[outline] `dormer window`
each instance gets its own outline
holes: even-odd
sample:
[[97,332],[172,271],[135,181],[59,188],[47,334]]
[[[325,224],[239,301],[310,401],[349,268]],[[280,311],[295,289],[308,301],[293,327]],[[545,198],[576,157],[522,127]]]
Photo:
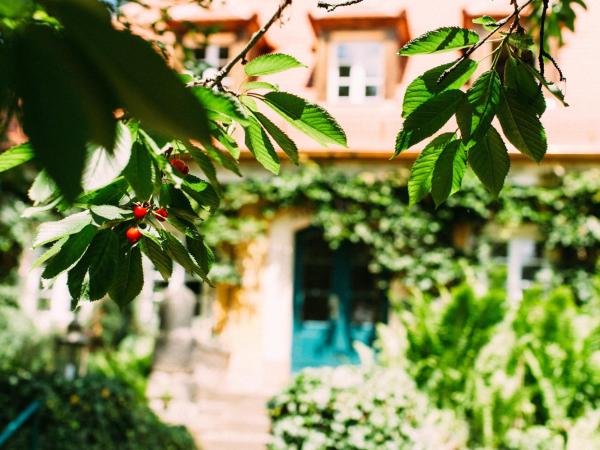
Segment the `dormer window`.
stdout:
[[328,93],[328,101],[346,101],[356,104],[363,103],[368,100],[380,99],[383,95],[384,85],[384,71],[385,65],[383,44],[375,41],[360,41],[356,42],[343,42],[335,43],[329,74]]
[[[254,32],[259,29],[258,17],[254,15],[249,18],[236,17],[235,15],[226,20],[214,15],[212,11],[203,8],[197,12],[197,18],[193,20],[172,20],[168,22],[168,26],[175,36],[176,44],[175,56],[177,69],[184,69],[195,76],[205,79],[213,78],[227,63],[231,58],[242,50]],[[235,85],[245,79],[245,74],[241,65],[235,65],[223,82],[224,85],[229,86]],[[260,54],[267,53],[273,50],[264,37],[251,50],[246,56],[249,60]]]
[[202,76],[209,78],[213,76],[227,64],[230,55],[229,46],[221,45],[209,44],[207,45],[201,46],[193,50],[194,63],[196,67],[199,67]]
[[315,87],[318,99],[333,103],[361,105],[395,98],[397,89],[403,75],[406,59],[397,56],[397,51],[409,38],[406,14],[398,11],[398,15],[368,16],[346,16],[341,14],[309,16],[317,38],[316,47],[316,63],[310,85]]

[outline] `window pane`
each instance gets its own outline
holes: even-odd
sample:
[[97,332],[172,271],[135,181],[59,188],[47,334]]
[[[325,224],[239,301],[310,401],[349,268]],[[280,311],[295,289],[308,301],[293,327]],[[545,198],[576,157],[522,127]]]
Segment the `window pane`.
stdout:
[[322,237],[320,231],[314,231],[310,230],[302,239],[302,258],[300,262],[303,266],[300,268],[302,275],[301,284],[301,288],[303,296],[302,311],[302,321],[329,321],[330,317],[329,298],[331,290],[331,277],[332,251]]
[[302,314],[302,321],[330,321],[330,311],[328,301],[328,295],[323,291],[311,291],[313,292],[308,292],[303,301]]
[[538,264],[528,264],[523,266],[522,271],[522,279],[525,280],[530,281],[534,281],[537,273],[541,270],[541,266]]
[[350,87],[348,86],[339,86],[338,89],[338,96],[341,97],[349,97],[350,91]]
[[493,257],[500,258],[506,258],[508,255],[508,246],[506,242],[495,242],[493,244],[491,253]]
[[229,48],[227,47],[220,47],[219,50],[219,58],[222,59],[228,59],[229,57]]
[[348,58],[349,56],[350,58],[351,50],[351,44],[339,44],[337,48],[337,56],[339,60],[343,60]]
[[340,77],[348,77],[350,76],[351,68],[350,66],[339,66],[339,70],[338,73]]
[[365,96],[368,97],[374,97],[378,96],[378,90],[377,86],[366,86],[365,92]]
[[202,47],[194,49],[194,57],[199,60],[204,60],[206,57],[206,47]]

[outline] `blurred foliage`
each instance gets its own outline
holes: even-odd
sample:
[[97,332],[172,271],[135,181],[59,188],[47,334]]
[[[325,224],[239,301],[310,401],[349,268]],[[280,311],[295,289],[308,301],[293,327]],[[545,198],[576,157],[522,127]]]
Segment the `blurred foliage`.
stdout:
[[[269,410],[273,421],[271,449],[303,449],[325,450],[343,449],[503,450],[600,450],[600,316],[587,305],[577,306],[569,287],[561,287],[546,295],[537,289],[528,290],[520,303],[508,303],[503,291],[491,291],[484,295],[476,295],[470,287],[462,285],[437,298],[418,292],[408,301],[397,303],[392,325],[379,325],[376,361],[357,366],[305,370],[296,375],[289,386],[271,400]],[[600,303],[600,291],[596,291],[594,303]]]
[[[343,242],[364,243],[372,249],[371,271],[382,275],[391,273],[400,279],[404,285],[434,292],[441,286],[452,287],[465,279],[465,268],[489,267],[492,263],[485,251],[494,237],[484,230],[486,224],[493,223],[502,227],[513,228],[528,224],[536,225],[552,272],[553,284],[574,283],[578,300],[588,300],[594,287],[591,275],[595,273],[600,243],[600,174],[599,170],[569,171],[565,175],[545,174],[538,185],[519,185],[509,182],[500,198],[494,200],[473,178],[467,178],[462,190],[437,209],[430,199],[409,207],[407,188],[407,172],[344,171],[340,168],[306,163],[297,170],[289,170],[280,176],[266,181],[264,177],[247,179],[225,185],[221,212],[204,224],[206,236],[210,238],[210,245],[218,247],[221,263],[231,261],[231,247],[265,233],[270,221],[280,212],[292,208],[310,211],[312,224],[322,228],[326,239],[333,248]],[[454,236],[466,227],[474,242],[457,242]]]
[[8,305],[0,305],[0,371],[9,371],[24,368],[35,371],[44,370],[51,366],[52,360],[53,342],[51,337],[43,335],[36,331],[36,327],[32,320],[25,315],[23,311]]
[[[561,47],[565,43],[564,34],[565,28],[571,31],[575,31],[575,25],[577,13],[588,8],[586,4],[583,0],[556,0],[549,2],[550,6],[547,13],[545,28],[545,48],[549,48],[549,40],[555,39]],[[533,3],[533,9],[526,19],[530,26],[529,30],[532,35],[539,36],[539,32],[544,0],[535,0]]]
[[450,411],[444,411],[432,407],[425,396],[417,390],[414,382],[402,369],[391,369],[343,366],[336,368],[306,369],[296,376],[289,387],[270,401],[269,412],[273,422],[272,430],[273,438],[269,447],[273,450],[301,449],[306,450],[378,450],[383,449],[403,450],[426,449],[435,450],[463,448],[466,443],[467,433],[466,426]]
[[[186,450],[196,448],[189,433],[183,427],[174,427],[161,423],[148,406],[145,396],[147,379],[150,372],[154,341],[151,337],[138,335],[130,329],[124,333],[127,322],[127,314],[122,314],[115,304],[104,302],[95,312],[88,330],[94,335],[87,365],[87,376],[71,381],[63,379],[56,373],[56,334],[41,334],[34,323],[20,310],[12,306],[0,306],[0,414],[0,429],[13,419],[33,400],[40,400],[43,404],[40,420],[41,449],[55,450],[60,442],[60,450],[79,449],[145,449]],[[20,432],[11,440],[9,449],[27,449],[29,432]]]
[[[573,433],[578,419],[582,420],[594,410],[595,417],[600,409],[600,316],[590,311],[589,305],[576,306],[571,288],[561,287],[546,294],[537,288],[526,291],[521,303],[509,304],[501,290],[478,297],[468,286],[460,286],[448,295],[436,299],[420,294],[398,306],[396,327],[380,325],[379,342],[381,361],[385,365],[404,368],[434,405],[454,411],[469,423],[471,448],[566,449],[563,437]],[[599,422],[592,430],[596,437],[600,436]],[[600,291],[596,291],[594,303],[600,303]],[[588,449],[598,449],[599,441]],[[540,443],[532,444],[537,438]]]
[[[122,381],[101,375],[90,375],[70,382],[56,376],[24,371],[9,371],[0,374],[0,402],[3,406],[0,410],[0,423],[4,424],[15,418],[20,412],[34,400],[42,400],[43,404],[39,417],[40,449],[45,450],[82,450],[104,450],[108,449],[131,450],[189,450],[197,448],[192,438],[185,428],[167,425],[161,422],[146,404],[144,399]],[[20,450],[28,448],[27,433],[17,433],[10,442],[10,449]]]
[[116,347],[107,347],[99,351],[92,352],[88,365],[88,370],[92,373],[98,373],[108,377],[120,380],[132,388],[141,396],[145,395],[149,375],[151,370],[155,340],[149,336],[139,336],[132,334],[127,336]]

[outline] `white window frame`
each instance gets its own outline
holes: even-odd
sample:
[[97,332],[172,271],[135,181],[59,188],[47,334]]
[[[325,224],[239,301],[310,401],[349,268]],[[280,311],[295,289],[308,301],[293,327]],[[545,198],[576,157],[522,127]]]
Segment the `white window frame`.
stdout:
[[531,286],[532,282],[523,278],[523,271],[525,267],[533,265],[538,265],[542,270],[544,262],[543,255],[536,254],[536,246],[539,240],[529,237],[512,237],[507,240],[500,242],[506,245],[506,257],[493,257],[493,261],[506,265],[507,269],[507,276],[506,287],[509,300],[514,301],[519,301],[522,297],[523,291]]
[[[328,100],[332,102],[356,104],[363,104],[367,102],[380,101],[384,98],[385,78],[385,45],[379,41],[366,40],[362,41],[344,41],[336,42],[331,45],[331,55],[328,73]],[[349,77],[341,77],[339,74],[339,68],[343,65],[339,60],[338,51],[340,46],[345,45],[353,46],[364,45],[371,45],[376,43],[380,48],[381,58],[378,74],[374,76],[368,76],[365,66],[359,63],[350,64],[350,73]],[[366,96],[366,90],[368,86],[377,86],[377,95],[373,96]],[[339,96],[339,88],[346,85],[349,89],[349,96]]]
[[[229,51],[231,50],[230,46],[225,45],[213,44],[209,44],[204,46],[205,56],[198,59],[210,66],[202,72],[202,79],[209,79],[214,78],[222,67],[226,65],[229,60]],[[228,55],[225,59],[220,57],[220,51],[223,47],[228,49]],[[227,77],[224,81],[225,85],[230,77]]]

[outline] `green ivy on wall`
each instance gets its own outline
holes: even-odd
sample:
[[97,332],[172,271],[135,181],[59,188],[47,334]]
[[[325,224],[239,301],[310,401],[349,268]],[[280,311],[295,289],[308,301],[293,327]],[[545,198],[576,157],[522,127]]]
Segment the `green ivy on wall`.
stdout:
[[[533,223],[538,229],[556,282],[580,283],[580,297],[585,298],[585,287],[595,269],[600,243],[600,170],[570,171],[563,175],[554,173],[541,176],[538,185],[526,186],[510,183],[496,201],[473,179],[466,179],[462,190],[437,209],[430,199],[410,207],[407,187],[408,171],[381,172],[369,171],[354,172],[308,163],[297,170],[287,172],[268,181],[247,177],[243,181],[227,184],[224,189],[223,210],[205,224],[206,236],[211,238],[210,244],[219,248],[221,255],[227,253],[226,261],[231,262],[231,248],[264,232],[277,212],[287,208],[303,208],[312,212],[312,224],[323,228],[326,241],[334,248],[344,241],[367,244],[372,250],[371,272],[392,274],[408,286],[430,291],[458,284],[465,276],[465,268],[487,264],[478,249],[493,238],[484,232],[485,225],[492,222],[502,227],[515,227]],[[466,225],[474,238],[471,245],[456,245],[455,232]],[[260,210],[260,215],[252,214],[252,210]]]

